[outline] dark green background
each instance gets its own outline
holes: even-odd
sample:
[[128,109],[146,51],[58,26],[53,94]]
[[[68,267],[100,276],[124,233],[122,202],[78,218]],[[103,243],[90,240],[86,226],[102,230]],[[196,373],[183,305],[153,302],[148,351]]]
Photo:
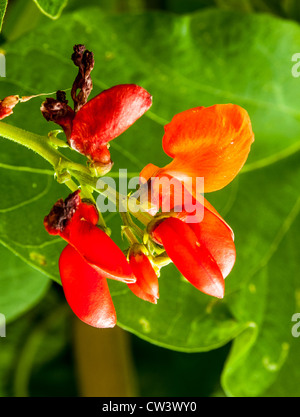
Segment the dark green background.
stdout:
[[[149,161],[162,166],[168,160],[161,148],[163,127],[176,113],[195,106],[233,102],[246,108],[252,119],[256,140],[245,168],[236,180],[220,192],[207,196],[234,229],[237,248],[237,262],[232,273],[226,280],[226,296],[223,302],[216,302],[187,285],[172,266],[163,270],[160,282],[160,301],[157,307],[141,302],[117,283],[110,283],[120,326],[132,332],[131,342],[139,393],[146,396],[298,396],[300,371],[298,363],[299,341],[291,336],[291,317],[299,308],[299,186],[300,174],[299,143],[300,125],[299,92],[300,80],[292,77],[292,55],[300,52],[299,1],[171,0],[160,1],[132,0],[93,0],[85,2],[70,0],[64,9],[55,8],[55,2],[39,1],[54,19],[42,14],[32,1],[11,1],[4,19],[1,42],[7,58],[7,79],[1,79],[1,97],[11,94],[34,94],[70,87],[75,74],[69,59],[73,43],[85,43],[95,54],[96,64],[93,74],[95,96],[103,89],[118,83],[134,82],[148,89],[154,97],[153,107],[145,116],[113,143],[111,148],[115,169],[126,168],[135,174]],[[47,235],[42,226],[43,218],[55,200],[69,191],[55,183],[46,163],[30,152],[3,139],[1,147],[1,171],[0,238],[1,242],[0,311],[5,313],[9,322],[6,339],[0,339],[0,395],[78,396],[74,367],[71,327],[72,318],[59,285],[51,283],[41,272],[58,281],[57,260],[64,243]],[[17,106],[14,114],[7,122],[41,134],[53,128],[41,117],[39,109],[41,99]],[[114,239],[119,242],[119,222],[116,216],[110,218]]]

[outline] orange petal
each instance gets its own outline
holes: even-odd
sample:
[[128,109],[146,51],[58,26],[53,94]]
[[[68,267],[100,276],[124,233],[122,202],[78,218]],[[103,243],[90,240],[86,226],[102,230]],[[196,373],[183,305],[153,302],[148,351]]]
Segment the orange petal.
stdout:
[[71,308],[80,320],[91,326],[99,328],[110,328],[115,326],[116,322],[116,314],[106,279],[102,275],[86,262],[82,256],[71,246],[68,244],[61,254],[59,261],[59,267],[62,284],[66,299]]
[[147,182],[151,177],[155,177],[158,172],[161,169],[155,165],[151,164],[147,164],[143,169],[140,174],[140,183],[143,184]]
[[165,126],[165,134],[163,138],[163,150],[171,157],[175,159],[162,170],[165,172],[182,180],[182,176],[191,177],[204,177],[205,193],[221,189],[231,182],[246,162],[254,137],[249,116],[245,110],[239,106],[231,104],[224,105],[215,105],[209,108],[201,107],[188,110],[175,116],[171,122]]
[[[202,204],[203,200],[203,182],[201,182],[200,187],[196,187],[197,181],[192,178],[188,181],[183,181],[179,178],[171,175],[153,164],[149,164],[140,172],[140,181],[142,192],[139,189],[139,194],[142,207],[152,215],[155,215],[160,209],[164,212],[169,212],[176,207],[178,209],[182,208],[183,209],[192,204],[196,204],[196,200]],[[196,190],[197,194],[193,196],[194,189]],[[147,202],[149,203],[147,207]]]

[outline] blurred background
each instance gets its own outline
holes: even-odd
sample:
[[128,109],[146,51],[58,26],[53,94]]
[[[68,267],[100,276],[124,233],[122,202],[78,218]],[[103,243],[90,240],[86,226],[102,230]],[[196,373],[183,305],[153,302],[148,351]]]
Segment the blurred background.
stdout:
[[[32,0],[9,0],[1,35],[1,49],[8,50],[7,61],[24,94],[35,93],[28,82],[22,85],[22,76],[33,78],[38,90],[63,88],[54,82],[59,63],[55,63],[55,45],[51,57],[52,72],[47,75],[52,84],[37,85],[44,74],[34,70],[43,66],[43,53],[38,63],[38,41],[29,54],[33,63],[32,73],[24,67],[27,61],[16,62],[23,38],[28,46],[32,40],[30,33],[44,34],[40,48],[46,43],[63,44],[66,50],[72,49],[64,40],[72,32],[75,40],[76,26],[69,26],[68,17],[82,8],[92,6],[101,9],[101,24],[106,16],[118,16],[115,22],[125,22],[148,25],[148,30],[141,29],[142,38],[155,29],[156,49],[149,49],[149,53],[164,47],[170,52],[170,66],[178,58],[177,72],[189,77],[188,64],[196,58],[192,53],[180,59],[178,50],[172,55],[172,47],[178,42],[177,19],[199,19],[220,34],[218,47],[224,51],[224,58],[216,52],[216,72],[214,76],[204,67],[191,69],[191,78],[198,76],[205,86],[202,94],[187,89],[179,76],[174,87],[162,91],[161,95],[169,96],[170,108],[165,111],[167,100],[161,104],[160,86],[169,81],[160,78],[159,85],[145,81],[141,64],[131,60],[132,71],[128,77],[126,71],[129,62],[122,58],[116,65],[107,54],[107,67],[103,66],[103,82],[142,82],[153,93],[158,106],[153,108],[163,120],[170,120],[173,114],[193,105],[208,105],[233,99],[230,95],[214,98],[211,88],[219,89],[218,80],[224,76],[226,86],[253,116],[258,145],[241,181],[241,194],[234,212],[231,207],[238,192],[234,184],[211,200],[238,233],[237,241],[241,246],[241,260],[229,288],[232,295],[225,310],[218,313],[216,321],[196,329],[203,339],[227,317],[226,328],[219,338],[185,349],[185,335],[176,349],[176,343],[163,343],[164,329],[155,339],[147,329],[148,322],[140,319],[144,330],[135,329],[129,317],[123,320],[129,307],[116,297],[116,304],[119,308],[122,327],[111,330],[95,330],[79,322],[73,315],[65,301],[61,286],[43,275],[40,268],[32,268],[34,262],[43,267],[43,259],[31,251],[30,265],[24,262],[25,255],[3,238],[1,247],[0,312],[7,316],[6,338],[0,338],[0,396],[168,396],[175,397],[192,396],[203,397],[232,395],[261,396],[298,395],[299,370],[293,359],[281,374],[281,368],[286,362],[286,345],[294,343],[292,358],[297,358],[297,339],[290,340],[290,318],[299,305],[298,282],[284,299],[290,278],[299,282],[297,242],[291,238],[283,242],[298,215],[298,166],[299,110],[297,104],[300,83],[291,76],[292,53],[300,53],[300,2],[296,0],[92,0],[83,2],[79,0],[66,1],[54,20],[43,14]],[[251,355],[253,333],[246,334],[234,345],[233,340],[248,323],[257,320],[247,313],[255,309],[265,312],[264,320],[257,319],[264,342],[258,345],[256,358],[267,345],[267,349],[254,365],[248,360],[245,372],[241,374],[243,353],[242,345],[248,346]],[[278,259],[269,270],[276,269],[274,281],[286,283],[278,286],[275,295],[269,290],[264,277],[249,284],[240,304],[236,302],[236,295],[248,269],[257,274],[257,264],[261,266],[260,273],[274,255]],[[16,125],[36,131],[51,130],[42,119],[38,121],[38,104],[29,119],[16,109]],[[231,351],[232,359],[236,351],[241,354],[235,360],[233,368],[240,370],[224,383],[223,373]],[[16,82],[10,79],[8,65],[6,81],[1,80],[1,96],[16,93]],[[187,304],[193,299],[193,311],[210,308],[210,301],[199,299],[187,294]],[[251,85],[246,83],[239,90],[239,70],[245,67],[249,67]],[[204,55],[214,54],[204,31],[199,38],[199,48],[205,48]],[[240,38],[243,22],[250,26],[244,27],[244,55],[237,58],[241,49],[233,47]],[[284,329],[280,336],[273,329],[277,325],[268,321],[278,309],[282,314],[276,323]],[[15,179],[11,177],[1,177],[4,195]],[[182,50],[189,50],[191,40],[181,30]],[[160,152],[162,129],[153,128],[158,139],[155,153]],[[255,264],[250,264],[258,252],[267,254]],[[162,25],[170,20],[173,33],[168,33]],[[95,19],[87,32],[92,39],[96,24]],[[290,209],[287,214],[279,204],[287,200]],[[11,153],[9,148],[1,163],[9,163]],[[285,161],[283,166],[269,167],[276,161]],[[231,59],[236,70],[229,77]],[[68,66],[59,80],[67,80]],[[184,108],[180,108],[180,99],[190,95],[184,103]],[[193,36],[203,29],[193,25]],[[169,16],[173,18],[156,18],[156,13]],[[266,370],[268,374],[266,386],[262,381]],[[44,208],[51,206],[53,200],[47,199]],[[248,301],[250,292],[259,298]],[[142,123],[133,132],[139,133],[143,128]],[[270,197],[269,203],[263,206],[260,202]],[[278,108],[270,110],[275,99]],[[278,254],[276,250],[282,243],[284,247]],[[280,180],[287,188],[282,193]],[[24,165],[24,159],[19,158],[18,165]],[[289,384],[285,375],[293,375]],[[249,371],[252,385],[248,390]],[[259,173],[249,177],[252,170]],[[246,190],[255,197],[252,201]],[[66,26],[57,26],[61,20]],[[250,46],[246,39],[254,40]],[[169,299],[165,309],[173,302]],[[187,324],[183,321],[179,330]],[[279,175],[281,168],[286,174]],[[175,90],[179,96],[176,103]],[[150,59],[146,66],[153,65]],[[148,151],[144,144],[143,153]],[[59,195],[57,188],[53,195]]]

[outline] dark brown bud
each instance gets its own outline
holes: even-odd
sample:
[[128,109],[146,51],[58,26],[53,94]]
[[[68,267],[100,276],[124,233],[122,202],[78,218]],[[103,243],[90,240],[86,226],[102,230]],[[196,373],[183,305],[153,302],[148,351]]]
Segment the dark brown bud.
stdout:
[[52,98],[48,98],[43,102],[41,107],[41,111],[44,117],[48,121],[52,121],[56,123],[62,127],[68,139],[70,138],[72,129],[72,123],[75,116],[74,112],[70,106],[68,106],[68,101],[66,100],[66,96],[65,92],[61,91],[57,91],[56,95],[56,99]]
[[[87,101],[89,95],[93,87],[92,80],[90,74],[94,67],[94,58],[93,53],[87,50],[84,45],[74,45],[74,52],[71,58],[74,63],[79,69],[78,74],[72,86],[71,95],[74,102],[74,109],[76,113]],[[80,91],[77,93],[78,89]]]
[[79,206],[81,201],[78,189],[66,198],[65,200],[61,199],[57,201],[51,210],[49,214],[45,217],[44,222],[47,231],[51,234],[58,234],[64,230],[69,220],[73,217]]

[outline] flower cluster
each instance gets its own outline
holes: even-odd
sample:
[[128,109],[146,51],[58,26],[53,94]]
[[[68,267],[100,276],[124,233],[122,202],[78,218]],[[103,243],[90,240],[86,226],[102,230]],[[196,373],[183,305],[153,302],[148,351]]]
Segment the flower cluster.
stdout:
[[[123,230],[131,246],[124,253],[108,235],[99,220],[99,213],[94,202],[84,199],[78,189],[66,199],[58,201],[45,218],[44,224],[48,234],[61,236],[68,244],[60,255],[59,268],[62,284],[67,301],[76,315],[87,324],[97,327],[113,327],[116,322],[116,314],[107,284],[107,278],[124,282],[136,296],[155,305],[159,297],[158,280],[160,269],[172,261],[184,277],[196,288],[206,294],[220,299],[224,297],[225,279],[233,268],[236,257],[233,231],[220,215],[195,187],[195,178],[204,178],[204,193],[220,190],[231,182],[242,168],[248,156],[254,137],[247,111],[236,105],[224,104],[210,107],[199,107],[179,113],[166,127],[163,142],[163,150],[172,160],[167,166],[160,168],[152,164],[147,165],[140,174],[140,185],[144,192],[140,202],[147,215],[143,217],[144,231],[132,221],[131,214],[140,220],[139,214],[129,213],[130,222],[124,224]],[[114,86],[86,102],[92,86],[90,75],[94,63],[92,54],[80,45],[74,47],[73,61],[80,69],[72,89],[74,108],[69,107],[64,94],[58,91],[56,99],[47,99],[42,106],[42,112],[45,118],[59,124],[63,129],[70,147],[87,156],[89,167],[96,169],[96,175],[106,173],[113,167],[107,143],[122,133],[150,108],[152,101],[150,94],[141,87],[131,84]],[[177,207],[176,191],[172,188],[166,194],[159,185],[159,180],[164,177],[171,178],[181,186],[182,194],[190,196],[195,210],[200,207],[204,215],[196,221],[189,223],[190,207]],[[163,208],[166,197],[171,203],[166,213]]]

